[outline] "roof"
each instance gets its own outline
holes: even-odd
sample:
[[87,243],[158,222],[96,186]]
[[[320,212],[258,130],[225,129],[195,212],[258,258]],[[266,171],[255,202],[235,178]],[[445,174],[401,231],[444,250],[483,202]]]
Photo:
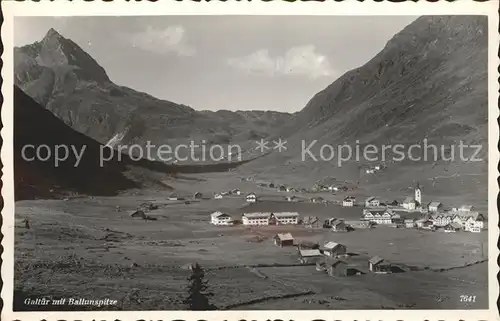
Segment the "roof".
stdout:
[[251,196],[256,197],[256,194],[254,193],[249,193],[249,195],[248,193],[246,197],[250,197]]
[[333,249],[339,246],[341,246],[343,245],[332,241],[328,241],[330,242],[325,243],[324,248],[329,249]]
[[382,258],[378,256],[376,256],[372,257],[369,261],[371,264],[375,265],[380,263],[385,260],[383,259]]
[[292,237],[291,233],[281,233],[283,234],[278,234],[274,237],[276,237],[283,241],[288,240],[294,240],[293,235]]
[[144,211],[140,210],[134,210],[136,211],[132,211],[128,214],[131,216],[145,216],[145,215]]
[[278,213],[271,213],[276,217],[291,217],[289,216],[298,217],[299,215],[299,213],[295,212],[280,212]]
[[341,224],[344,224],[345,226],[345,222],[342,220],[336,220],[332,222],[331,223],[332,226],[337,226]]
[[415,201],[413,197],[406,197],[403,203],[414,203]]
[[368,198],[367,197],[366,202],[369,202],[373,200],[376,200],[376,198],[372,196]]
[[271,214],[270,212],[256,212],[254,213],[244,213],[243,216],[249,218],[269,218]]
[[211,216],[212,218],[216,218],[224,215],[231,216],[228,214],[223,212],[217,211],[211,214]]
[[321,252],[317,249],[300,249],[299,252],[300,256],[305,257],[311,257],[322,256]]
[[462,210],[467,210],[471,211],[473,208],[473,206],[471,205],[463,205],[459,208]]
[[441,204],[441,202],[436,201],[432,201],[434,202],[429,203],[428,207],[439,207]]
[[453,222],[447,225],[451,226],[453,228],[460,229],[462,227],[459,223]]
[[346,196],[344,199],[344,201],[355,201],[356,198],[353,196]]

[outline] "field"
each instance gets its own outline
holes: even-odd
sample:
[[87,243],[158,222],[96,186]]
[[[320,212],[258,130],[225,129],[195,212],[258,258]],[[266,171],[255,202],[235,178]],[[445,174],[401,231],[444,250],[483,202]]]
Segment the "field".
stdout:
[[[218,227],[209,224],[209,214],[218,209],[238,216],[247,211],[298,211],[301,216],[316,215],[322,221],[330,216],[356,220],[363,210],[359,207],[346,209],[334,204],[290,203],[283,200],[284,193],[260,190],[252,183],[226,179],[214,180],[207,176],[207,180],[187,179],[179,182],[177,188],[181,191],[201,191],[206,198],[190,202],[166,200],[168,193],[152,191],[106,198],[77,197],[64,200],[21,201],[16,203],[16,222],[28,217],[31,227],[16,226],[15,279],[15,310],[51,309],[47,307],[26,306],[22,303],[26,297],[46,296],[117,300],[119,304],[105,309],[142,310],[185,309],[181,301],[186,291],[189,264],[198,262],[204,269],[213,295],[212,302],[220,309],[378,309],[415,308],[420,309],[455,308],[487,308],[487,262],[472,264],[487,258],[487,233],[444,233],[382,227],[345,233],[332,233],[328,229],[291,226],[246,227],[242,226]],[[299,266],[296,247],[278,248],[271,240],[277,232],[291,232],[297,241],[335,241],[347,245],[348,252],[358,254],[352,258],[366,270],[368,257],[378,255],[411,271],[386,275],[367,274],[344,277],[331,277],[312,266]],[[157,204],[159,208],[148,213],[155,221],[133,220],[128,213],[146,200]],[[210,198],[213,192],[238,187],[243,191],[242,196],[232,196],[217,200]],[[252,205],[246,204],[243,194],[253,190],[263,196],[263,201]],[[459,302],[462,294],[476,295],[476,302]]]

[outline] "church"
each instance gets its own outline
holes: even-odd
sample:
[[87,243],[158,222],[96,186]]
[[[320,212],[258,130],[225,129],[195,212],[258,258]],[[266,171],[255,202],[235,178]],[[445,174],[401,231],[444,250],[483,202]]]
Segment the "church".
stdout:
[[421,209],[422,203],[422,192],[418,181],[414,191],[415,194],[414,197],[408,197],[404,200],[402,205],[404,209],[411,210],[417,210]]

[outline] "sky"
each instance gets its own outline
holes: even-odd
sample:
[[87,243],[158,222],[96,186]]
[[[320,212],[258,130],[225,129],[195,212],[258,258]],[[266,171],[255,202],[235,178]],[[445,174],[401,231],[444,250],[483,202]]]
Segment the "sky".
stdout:
[[117,84],[150,94],[155,97],[186,105],[198,110],[273,110],[285,112],[293,112],[301,110],[313,96],[346,72],[365,64],[383,48],[388,40],[418,17],[412,16],[210,16],[74,17],[17,17],[14,24],[15,45],[20,46],[41,40],[49,29],[53,28],[66,38],[73,40],[94,58],[106,71],[111,80]]

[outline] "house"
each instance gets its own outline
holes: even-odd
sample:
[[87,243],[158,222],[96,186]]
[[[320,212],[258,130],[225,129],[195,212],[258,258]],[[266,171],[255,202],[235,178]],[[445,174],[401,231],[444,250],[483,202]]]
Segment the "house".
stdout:
[[418,228],[427,229],[431,230],[435,228],[432,221],[428,219],[424,218],[422,219],[416,220],[417,229]]
[[433,225],[436,226],[441,226],[439,227],[445,226],[451,223],[454,219],[456,215],[455,215],[448,213],[436,213],[430,217],[430,220],[433,221]]
[[299,213],[295,212],[279,212],[277,213],[271,213],[270,220],[270,224],[273,224],[272,220],[276,221],[273,223],[280,225],[293,225],[298,224]]
[[292,187],[287,187],[286,190],[286,192],[295,192],[296,190]]
[[321,261],[323,257],[319,249],[299,249],[299,259],[302,264],[312,263],[316,263]]
[[390,210],[376,210],[370,209],[372,210],[365,209],[364,211],[363,209],[363,214],[361,219],[364,220],[372,222],[378,224],[392,224],[393,220],[395,219],[399,219],[400,215]]
[[373,168],[377,171],[381,169],[381,166],[377,165]]
[[318,243],[310,241],[302,240],[296,245],[300,248],[298,249],[319,249],[320,247]]
[[129,214],[130,216],[131,217],[135,219],[146,219],[146,215],[144,211],[139,209],[135,211],[134,211]]
[[347,207],[353,207],[355,205],[356,199],[355,197],[351,196],[347,196],[343,199],[342,204],[342,206]]
[[304,216],[303,222],[304,226],[310,228],[319,227],[319,221],[318,217],[314,216],[306,216],[305,218]]
[[336,218],[330,218],[326,220],[325,219],[323,226],[325,228],[331,228],[333,223],[339,219]]
[[217,193],[214,195],[214,199],[222,199],[223,197],[223,195],[219,193]]
[[365,200],[365,207],[379,207],[380,205],[380,200],[379,200],[374,197],[370,197]]
[[396,207],[400,206],[400,202],[396,201],[398,200],[394,200],[386,205],[394,207]]
[[211,224],[216,225],[232,225],[235,223],[234,222],[229,214],[223,212],[217,211],[211,214]]
[[345,255],[347,251],[346,246],[341,244],[330,241],[330,242],[325,243],[323,251],[325,255],[332,257],[336,257],[338,256]]
[[201,192],[197,192],[193,194],[193,199],[201,199],[203,196]]
[[275,235],[273,239],[276,246],[284,247],[285,246],[293,246],[294,244],[294,240],[293,236],[289,233],[285,233],[283,234],[279,234]]
[[442,207],[442,203],[437,201],[433,201],[428,204],[428,210],[431,212],[438,212]]
[[333,276],[347,276],[347,263],[341,260],[334,260],[332,261],[327,263],[326,272],[327,270],[328,275]]
[[286,196],[285,199],[289,202],[294,202],[298,201],[298,196],[297,198],[294,194],[293,196]]
[[182,199],[179,195],[175,193],[171,193],[168,198],[168,200],[173,200],[171,201],[178,200],[182,200]]
[[340,220],[335,220],[331,225],[331,231],[334,232],[347,232],[347,226],[344,221]]
[[242,216],[242,221],[243,225],[269,225],[269,221],[270,219],[271,213],[267,212],[263,213],[261,212],[259,213],[244,213]]
[[344,221],[348,228],[349,227],[353,229],[361,229],[372,228],[374,224],[373,222],[362,220],[354,221],[356,220],[353,220],[349,221]]
[[416,220],[414,219],[404,219],[404,224],[406,228],[415,228],[416,226]]
[[249,193],[246,197],[246,201],[249,203],[253,203],[257,202],[258,199],[255,193]]
[[286,192],[287,190],[286,186],[280,185],[277,190],[281,192]]
[[232,194],[237,195],[241,195],[241,191],[238,189],[234,189],[230,192],[232,192]]
[[391,267],[390,263],[386,262],[382,258],[378,256],[375,256],[369,259],[369,270],[375,273],[388,273],[391,271]]
[[413,197],[406,197],[402,204],[403,208],[407,209],[408,210],[415,210],[416,208],[416,203]]
[[479,232],[485,228],[485,224],[486,220],[484,216],[477,212],[468,212],[464,211],[457,214],[452,221],[461,225],[465,231],[474,232]]
[[454,222],[452,223],[450,223],[445,226],[444,227],[444,231],[447,232],[456,232],[461,230],[462,228],[463,227],[459,224]]

